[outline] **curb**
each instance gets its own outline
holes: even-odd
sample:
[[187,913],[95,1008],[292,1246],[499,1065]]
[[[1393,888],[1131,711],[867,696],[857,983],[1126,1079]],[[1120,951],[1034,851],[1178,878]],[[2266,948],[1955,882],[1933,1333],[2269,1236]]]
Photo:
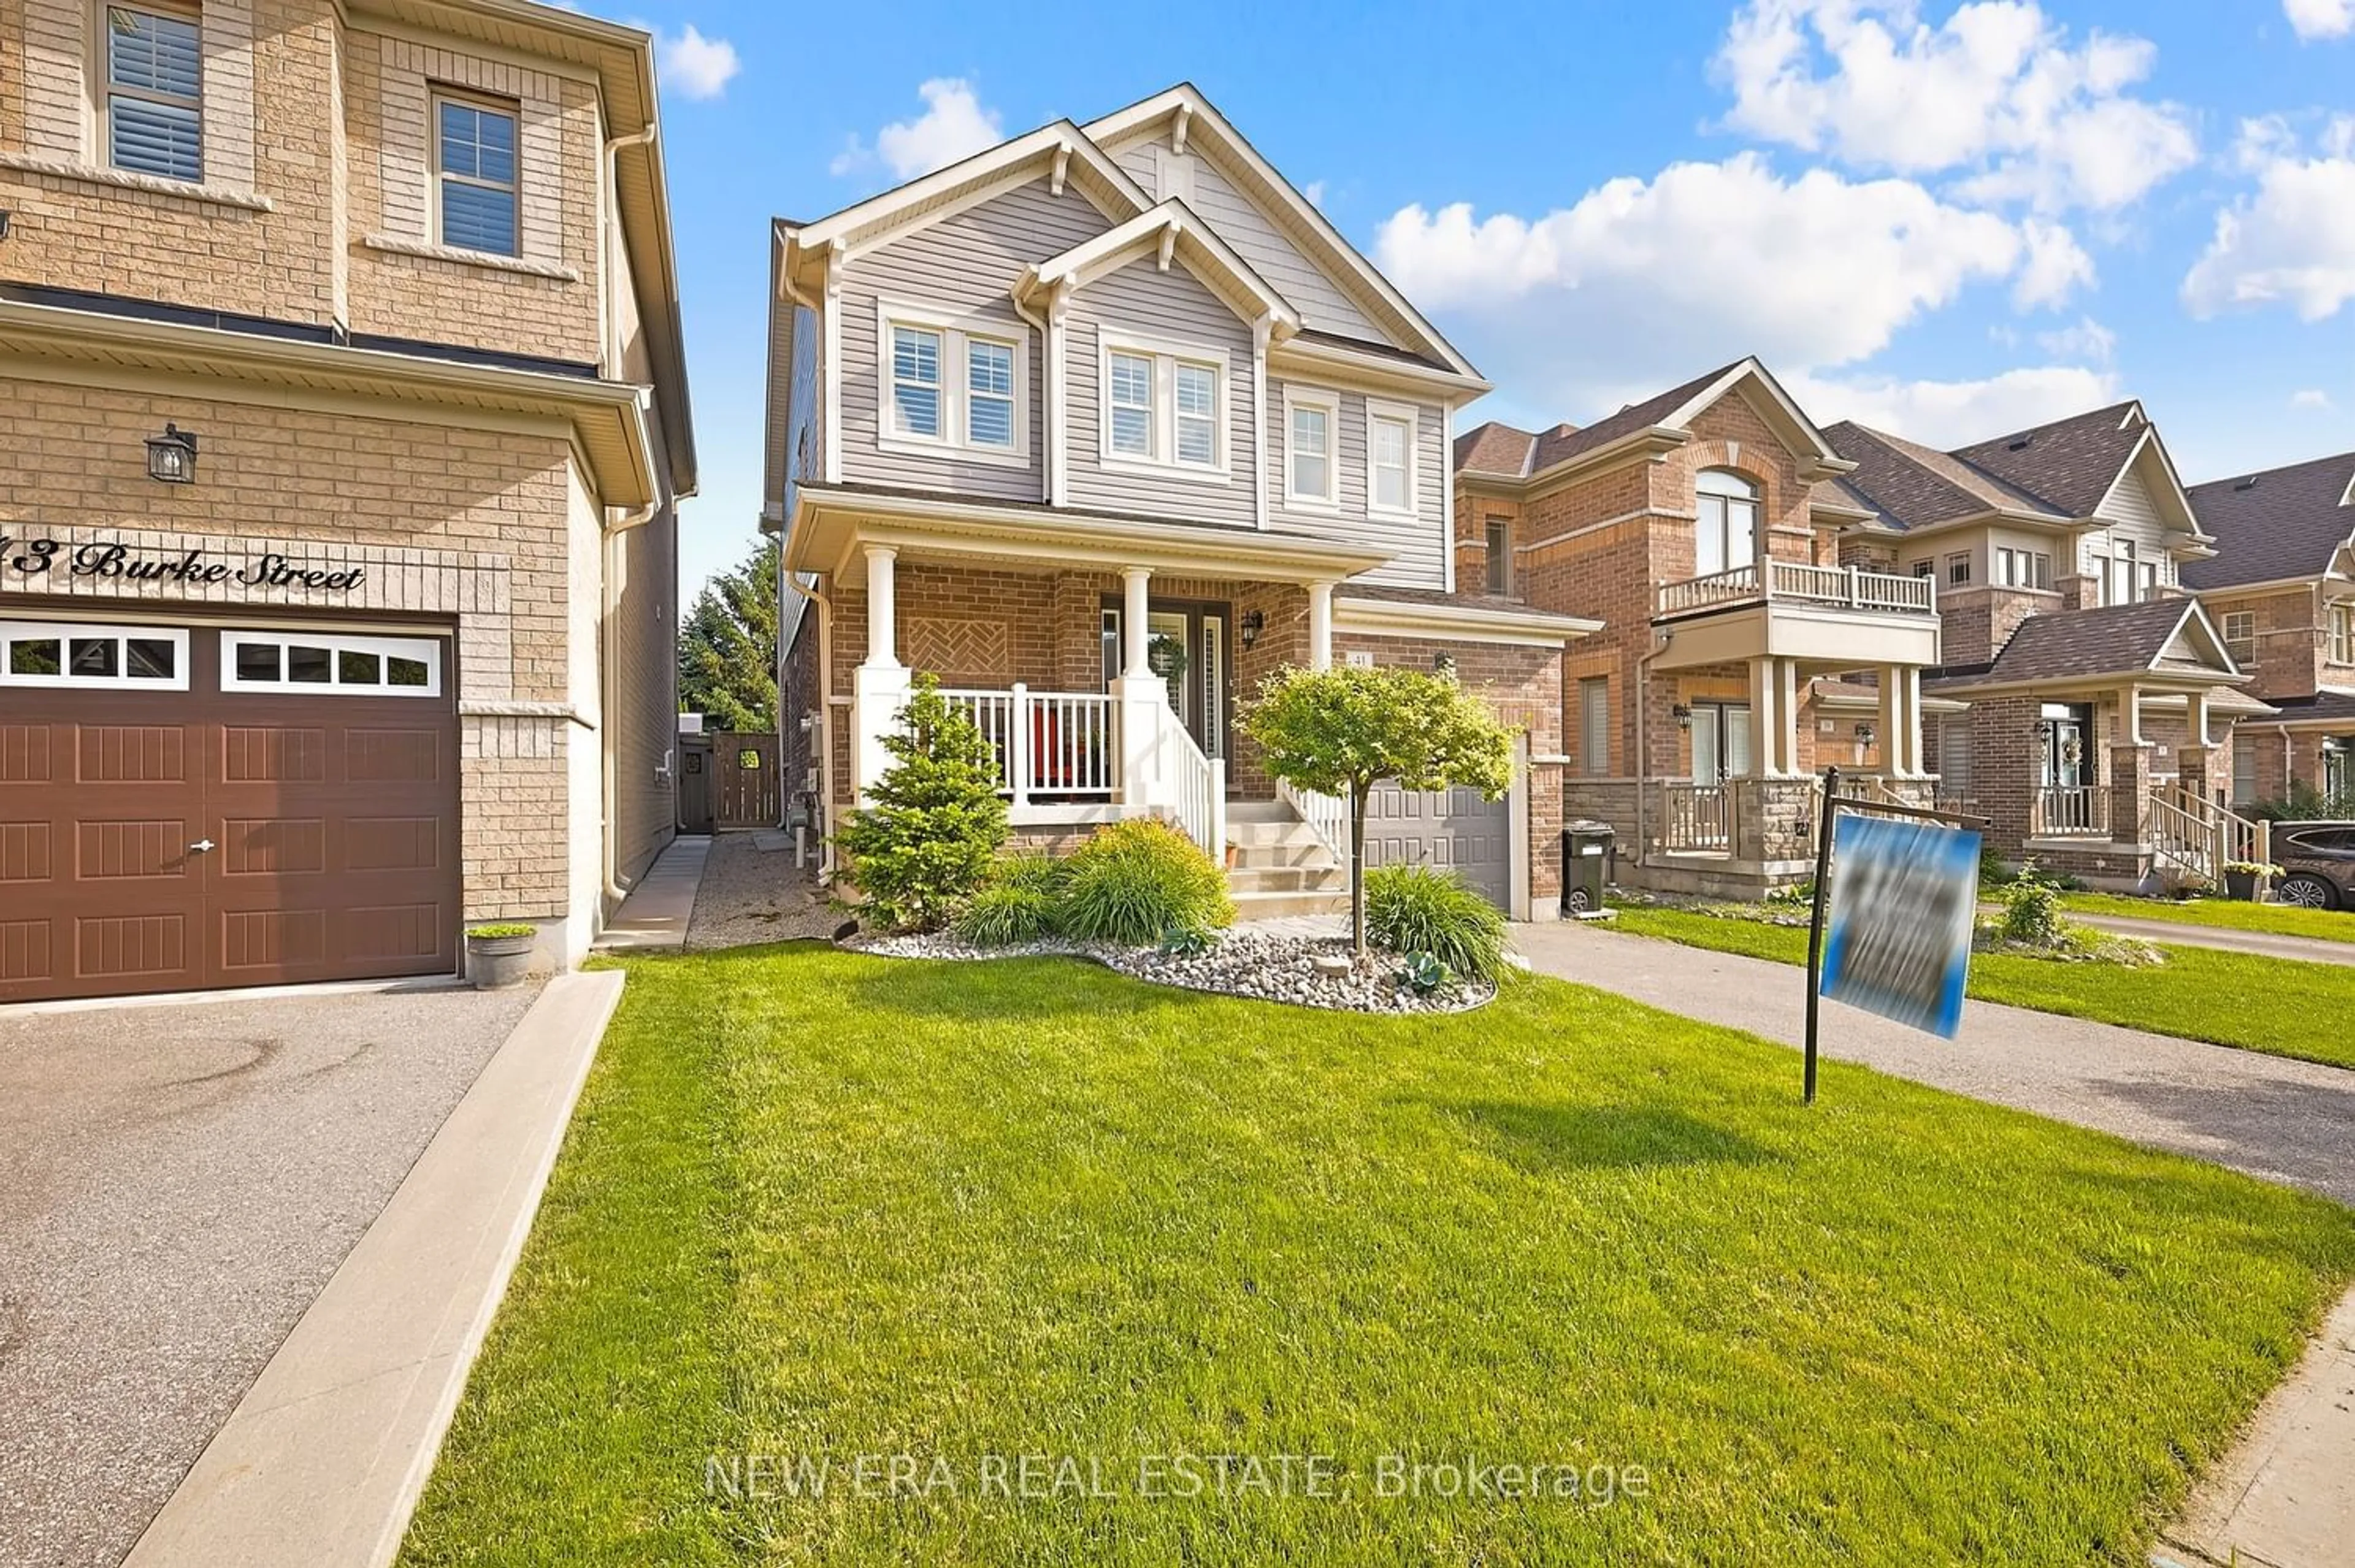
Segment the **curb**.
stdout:
[[161,1568],[234,1563],[248,1568],[381,1568],[393,1561],[527,1234],[599,1042],[622,997],[623,974],[611,971],[554,978],[493,1057],[390,1199],[133,1548],[123,1568]]

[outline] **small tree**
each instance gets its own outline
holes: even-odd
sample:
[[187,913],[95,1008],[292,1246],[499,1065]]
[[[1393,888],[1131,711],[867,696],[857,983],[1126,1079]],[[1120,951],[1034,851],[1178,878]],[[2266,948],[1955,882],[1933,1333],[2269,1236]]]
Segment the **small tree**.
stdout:
[[1009,834],[1006,805],[996,795],[1000,768],[994,749],[968,717],[941,696],[934,677],[919,676],[896,728],[881,743],[895,760],[870,792],[873,804],[852,811],[835,841],[852,860],[851,875],[862,896],[858,912],[894,931],[938,929],[987,879],[994,857]]
[[773,730],[779,722],[776,675],[780,620],[778,549],[773,542],[759,541],[738,568],[716,574],[701,590],[680,628],[678,646],[679,696],[683,711],[704,713],[711,729],[757,732]]
[[1342,667],[1319,672],[1294,667],[1279,671],[1263,685],[1242,724],[1271,774],[1308,791],[1347,797],[1351,817],[1350,869],[1352,941],[1359,955],[1366,953],[1364,845],[1369,795],[1376,784],[1392,779],[1410,792],[1468,786],[1493,799],[1506,793],[1511,783],[1511,735],[1481,700],[1465,690],[1454,676],[1399,668]]

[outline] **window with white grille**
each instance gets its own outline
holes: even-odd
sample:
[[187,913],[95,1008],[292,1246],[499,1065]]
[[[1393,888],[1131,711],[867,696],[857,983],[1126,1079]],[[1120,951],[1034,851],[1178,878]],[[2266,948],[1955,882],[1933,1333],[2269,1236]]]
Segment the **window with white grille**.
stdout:
[[509,256],[520,253],[517,144],[520,112],[513,106],[444,94],[434,99],[437,242],[453,248]]
[[1411,408],[1369,401],[1368,410],[1369,509],[1373,512],[1409,517],[1414,512],[1416,414]]
[[2247,611],[2225,612],[2220,618],[2220,630],[2227,651],[2236,663],[2245,669],[2254,662],[2255,654],[2254,613]]
[[1107,336],[1103,351],[1103,460],[1123,466],[1150,465],[1172,475],[1214,484],[1228,480],[1227,364],[1214,350]]
[[129,172],[191,182],[202,180],[202,46],[200,16],[194,7],[109,5],[102,9],[106,27],[105,135],[109,165]]

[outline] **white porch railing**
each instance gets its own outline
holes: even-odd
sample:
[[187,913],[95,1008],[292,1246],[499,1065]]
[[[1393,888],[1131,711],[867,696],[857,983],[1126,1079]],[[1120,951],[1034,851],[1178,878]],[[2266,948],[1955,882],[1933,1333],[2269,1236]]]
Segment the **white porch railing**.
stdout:
[[1935,614],[1935,583],[1933,578],[1868,571],[1855,567],[1827,567],[1800,562],[1768,560],[1658,587],[1656,596],[1656,613],[1668,615],[1761,600],[1784,600],[1870,611]]
[[1350,821],[1348,804],[1342,798],[1297,788],[1284,780],[1276,780],[1277,798],[1290,805],[1336,861],[1346,864],[1349,861]]
[[1226,841],[1226,765],[1224,758],[1206,756],[1176,714],[1164,710],[1156,749],[1160,795],[1181,829],[1216,859],[1223,863]]
[[2109,834],[2109,790],[2102,785],[2040,786],[2035,798],[2031,827],[2035,837],[2102,837]]
[[2263,864],[2270,862],[2270,823],[2243,818],[2194,790],[2177,784],[2153,790],[2149,798],[2146,832],[2153,854],[2210,881],[2221,880],[2225,865],[2234,862]]
[[1666,851],[1729,851],[1732,846],[1733,808],[1732,792],[1728,785],[1668,782],[1661,785],[1662,802],[1661,848]]
[[1021,806],[1037,795],[1112,797],[1120,787],[1118,709],[1114,698],[1103,693],[1033,692],[1018,682],[1008,690],[943,688],[941,695],[969,718],[998,753],[1001,793]]

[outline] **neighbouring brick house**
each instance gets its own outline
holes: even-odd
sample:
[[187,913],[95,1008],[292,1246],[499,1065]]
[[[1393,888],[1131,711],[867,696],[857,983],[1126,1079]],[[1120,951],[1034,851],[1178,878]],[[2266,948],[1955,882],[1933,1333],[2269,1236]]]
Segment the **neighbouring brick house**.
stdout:
[[696,478],[648,34],[516,0],[10,1],[0,16],[0,1000],[453,970],[467,920],[530,919],[553,961],[571,960],[675,830],[675,502]]
[[1859,786],[1917,803],[1931,793],[1922,747],[1922,672],[1940,660],[1936,585],[1913,576],[1858,566],[1844,555],[1844,536],[1874,518],[1839,483],[1853,468],[1760,364],[1745,358],[1581,428],[1564,424],[1537,432],[1487,422],[1456,441],[1455,577],[1505,602],[1600,619],[1603,630],[1572,646],[1563,667],[1565,814],[1609,822],[1617,832],[1623,880],[1667,890],[1753,894],[1811,873],[1819,766],[1835,764],[1873,775]]
[[2243,720],[2232,731],[2230,800],[2235,806],[2284,800],[2296,791],[2325,797],[2335,815],[2355,815],[2355,453],[2192,486],[2189,494],[2194,510],[2213,539],[2214,556],[2186,565],[2182,580],[2200,599],[2235,661],[2252,675],[2251,691],[2278,713]]
[[1843,541],[1841,557],[1934,582],[1944,627],[1943,663],[1927,682],[1929,696],[1955,705],[1933,726],[1929,747],[1944,796],[1986,816],[1989,842],[2001,854],[2094,879],[2133,884],[2163,870],[2212,876],[2235,824],[2222,808],[2226,732],[2234,720],[2265,714],[2215,626],[2185,588],[2215,549],[2141,405],[2129,401],[1944,453],[1850,422],[1828,427],[1827,436],[1853,468],[1838,481],[1862,513]]
[[1237,707],[1274,669],[1341,661],[1449,667],[1526,731],[1517,784],[1505,803],[1384,790],[1375,801],[1374,859],[1449,862],[1516,913],[1548,913],[1557,900],[1561,656],[1594,624],[1457,583],[1448,439],[1455,409],[1488,389],[1470,365],[1197,91],[1182,85],[1083,126],[1060,121],[816,221],[774,225],[766,517],[793,584],[779,650],[787,787],[795,818],[829,830],[875,784],[913,677],[935,675],[996,741],[1017,833],[1051,844],[1126,815],[1162,814],[1231,862],[1247,912],[1330,907],[1347,840],[1333,803],[1278,791],[1235,726]]

